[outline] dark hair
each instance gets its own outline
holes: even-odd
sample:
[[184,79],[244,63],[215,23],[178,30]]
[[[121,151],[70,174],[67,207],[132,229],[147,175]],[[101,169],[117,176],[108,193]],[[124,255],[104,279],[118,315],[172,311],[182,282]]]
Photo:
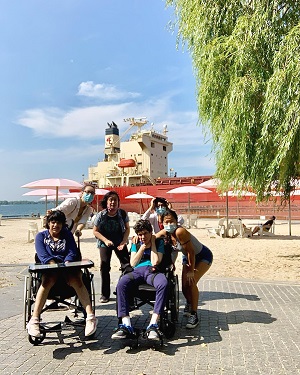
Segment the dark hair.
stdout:
[[174,219],[176,220],[176,222],[178,221],[178,217],[175,211],[171,210],[172,209],[167,209],[166,212],[164,212],[161,216],[163,222],[165,220],[163,219],[167,216],[171,216],[175,218]]
[[63,224],[63,226],[66,226],[66,218],[65,214],[62,211],[58,210],[54,210],[56,211],[52,211],[50,215],[46,216],[46,228],[49,229],[49,223],[53,221],[58,222]]
[[166,206],[164,207],[168,207],[168,203],[166,199],[162,197],[156,197],[154,201],[155,207],[158,203],[162,203],[162,204]]
[[153,229],[151,224],[149,220],[145,220],[141,219],[138,221],[137,221],[133,228],[136,233],[137,234],[142,231],[145,230],[151,233]]
[[84,183],[84,185],[82,187],[81,191],[83,192],[87,186],[92,187],[94,190],[95,192],[96,188],[95,184],[89,183]]
[[277,218],[274,216],[272,216],[272,220],[275,220]]
[[120,203],[120,198],[117,192],[115,191],[108,191],[110,192],[106,193],[101,202],[101,205],[103,209],[106,209],[107,208],[107,204],[108,198],[109,198],[114,195],[116,195],[118,199],[118,207]]

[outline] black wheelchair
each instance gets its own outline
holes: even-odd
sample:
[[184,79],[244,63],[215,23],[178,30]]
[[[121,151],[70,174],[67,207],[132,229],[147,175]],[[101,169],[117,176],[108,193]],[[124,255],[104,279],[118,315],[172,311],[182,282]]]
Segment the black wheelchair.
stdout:
[[[165,243],[165,253],[162,261],[158,268],[158,271],[164,273],[168,282],[168,294],[164,310],[160,317],[159,324],[159,329],[166,338],[172,338],[175,333],[179,315],[179,290],[178,275],[175,274],[175,267],[172,261],[172,248]],[[128,297],[130,311],[138,309],[145,305],[148,305],[154,308],[156,294],[156,290],[154,286],[145,283],[133,286]],[[160,335],[160,344],[163,345],[163,337]],[[118,323],[121,324],[121,320],[119,317]]]
[[[83,260],[67,263],[48,264],[44,265],[40,264],[30,264],[28,268],[29,274],[25,276],[24,297],[24,329],[31,318],[38,289],[41,284],[41,280],[42,274],[48,271],[58,270],[56,272],[63,272],[67,268],[74,267],[82,270],[82,278],[90,297],[93,312],[95,312],[95,295],[93,275],[89,270],[95,264],[90,260]],[[46,333],[55,332],[62,332],[63,324],[67,325],[80,326],[84,327],[85,323],[86,313],[79,301],[74,289],[63,280],[59,278],[55,284],[51,289],[47,298],[54,301],[55,304],[64,307],[72,312],[76,318],[82,313],[82,319],[74,322],[67,316],[63,322],[51,324],[41,322],[40,327],[41,337],[35,337],[28,335],[29,342],[34,345],[40,344],[46,338]],[[48,306],[46,304],[41,313],[41,314],[52,309],[52,304]]]

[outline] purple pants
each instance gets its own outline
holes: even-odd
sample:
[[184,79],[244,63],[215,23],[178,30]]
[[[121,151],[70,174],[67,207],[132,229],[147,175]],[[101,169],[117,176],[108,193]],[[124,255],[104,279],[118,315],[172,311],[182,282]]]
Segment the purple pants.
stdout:
[[163,312],[166,303],[168,282],[167,279],[163,273],[158,273],[154,274],[150,272],[152,267],[148,266],[142,266],[134,269],[131,273],[123,275],[119,280],[116,288],[117,292],[118,314],[118,318],[121,318],[125,316],[129,316],[129,309],[128,296],[131,290],[137,286],[141,284],[146,283],[155,287],[156,291],[156,295],[154,307],[153,312],[159,314]]

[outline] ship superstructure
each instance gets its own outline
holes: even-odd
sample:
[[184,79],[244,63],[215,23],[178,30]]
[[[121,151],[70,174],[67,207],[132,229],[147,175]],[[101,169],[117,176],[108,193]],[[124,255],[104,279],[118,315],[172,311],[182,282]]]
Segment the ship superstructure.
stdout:
[[94,182],[100,187],[113,187],[130,186],[155,185],[157,180],[168,177],[168,154],[173,150],[173,144],[168,141],[167,132],[167,127],[165,124],[161,133],[155,130],[153,123],[150,129],[143,128],[148,122],[146,118],[130,118],[123,120],[131,124],[123,136],[133,128],[137,128],[127,141],[121,141],[118,125],[113,122],[105,129],[105,139],[104,160],[97,163],[97,165],[89,167],[88,172],[88,180]]

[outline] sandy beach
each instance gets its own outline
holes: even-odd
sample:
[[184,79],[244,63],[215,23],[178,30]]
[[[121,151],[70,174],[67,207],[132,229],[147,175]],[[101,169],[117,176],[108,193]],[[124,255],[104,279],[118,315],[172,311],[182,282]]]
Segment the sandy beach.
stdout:
[[[214,261],[208,275],[212,277],[227,277],[269,281],[300,281],[300,223],[292,223],[292,236],[289,236],[288,221],[276,221],[275,235],[271,237],[261,237],[255,236],[251,238],[222,238],[218,236],[214,238],[209,238],[207,227],[216,227],[219,220],[203,219],[198,222],[198,228],[189,229],[199,240],[211,249],[214,255]],[[39,230],[43,230],[40,219],[2,219],[0,227],[0,264],[23,264],[32,263],[35,251],[33,242],[27,243],[29,222],[35,221],[38,225]],[[94,261],[96,270],[98,269],[99,255],[92,229],[84,229],[80,242],[80,247],[84,258],[88,258]],[[112,270],[117,271],[119,267],[117,258],[113,254],[112,261]],[[247,226],[253,227],[259,220],[245,220]],[[180,262],[177,260],[177,270],[180,274]],[[6,281],[0,278],[0,286]]]

